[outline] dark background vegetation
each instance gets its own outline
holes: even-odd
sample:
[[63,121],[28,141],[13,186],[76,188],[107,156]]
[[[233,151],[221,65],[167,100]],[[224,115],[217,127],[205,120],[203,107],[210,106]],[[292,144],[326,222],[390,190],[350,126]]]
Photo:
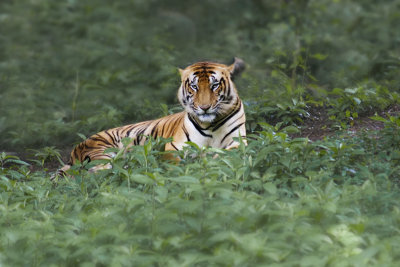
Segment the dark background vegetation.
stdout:
[[[222,0],[218,1],[138,0],[113,1],[47,0],[1,0],[0,9],[0,266],[332,266],[400,266],[400,116],[400,0]],[[75,143],[100,130],[166,115],[181,109],[175,98],[180,78],[177,70],[202,59],[230,63],[235,55],[247,62],[247,69],[235,81],[245,105],[249,144],[230,151],[189,145],[176,153],[182,160],[176,164],[166,161],[160,148],[165,140],[154,140],[128,150],[115,150],[116,156],[110,162],[112,169],[92,173],[87,170],[96,162],[77,164],[70,169],[70,176],[49,181],[52,172],[60,166]]]
[[[48,146],[65,147],[82,140],[76,133],[87,135],[103,129],[159,116],[179,110],[175,95],[180,82],[177,69],[200,60],[208,60],[230,63],[234,56],[244,59],[249,68],[237,82],[240,94],[247,104],[249,122],[267,121],[279,112],[303,112],[309,100],[323,101],[334,88],[372,87],[374,92],[386,90],[399,93],[400,33],[397,29],[400,24],[399,1],[304,1],[241,1],[237,0],[211,1],[49,1],[45,0],[27,1],[5,1],[0,2],[0,127],[1,137],[0,146],[3,150],[12,151]],[[382,108],[390,103],[388,98],[386,103],[368,103]],[[293,99],[301,103],[293,104]]]

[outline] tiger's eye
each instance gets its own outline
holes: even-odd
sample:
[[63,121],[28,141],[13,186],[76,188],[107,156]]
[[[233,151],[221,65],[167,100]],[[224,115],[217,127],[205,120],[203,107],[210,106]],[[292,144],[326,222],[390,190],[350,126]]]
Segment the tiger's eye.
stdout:
[[190,87],[195,91],[199,90],[198,89],[198,86],[194,84],[191,84]]
[[219,83],[215,83],[211,85],[211,89],[214,91],[219,87]]

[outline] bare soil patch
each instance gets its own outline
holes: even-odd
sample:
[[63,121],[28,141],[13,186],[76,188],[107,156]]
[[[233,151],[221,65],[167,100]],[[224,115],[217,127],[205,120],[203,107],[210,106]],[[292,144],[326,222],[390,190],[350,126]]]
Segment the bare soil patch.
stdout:
[[[334,122],[329,119],[325,109],[321,108],[316,108],[310,112],[311,114],[309,118],[305,120],[303,125],[301,125],[301,132],[293,136],[296,137],[306,137],[312,141],[321,140],[325,137],[330,136],[343,129],[335,129]],[[384,122],[374,120],[370,118],[375,115],[371,113],[369,114],[364,114],[362,115],[351,123],[346,130],[347,133],[351,135],[355,135],[361,132],[366,131],[378,131],[384,129]],[[400,105],[394,105],[381,112],[378,112],[378,115],[382,117],[395,116],[400,114]]]

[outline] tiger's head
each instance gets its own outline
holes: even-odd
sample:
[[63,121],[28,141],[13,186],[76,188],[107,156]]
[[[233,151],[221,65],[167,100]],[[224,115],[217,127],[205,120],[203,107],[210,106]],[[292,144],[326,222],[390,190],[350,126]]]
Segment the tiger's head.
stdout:
[[245,66],[241,59],[235,58],[234,63],[228,66],[223,64],[208,62],[200,62],[189,66],[184,69],[179,69],[181,76],[181,85],[178,91],[178,99],[187,112],[196,118],[202,123],[211,123],[217,119],[228,114],[231,109],[238,103],[239,98],[234,84],[232,80],[234,76],[243,70]]

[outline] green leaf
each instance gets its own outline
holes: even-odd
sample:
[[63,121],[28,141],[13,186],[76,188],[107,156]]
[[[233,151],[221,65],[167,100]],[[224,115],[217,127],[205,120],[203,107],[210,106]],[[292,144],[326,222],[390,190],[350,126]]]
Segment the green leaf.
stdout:
[[298,133],[301,131],[297,128],[299,127],[292,126],[288,126],[284,128],[283,127],[282,131],[287,133],[290,134]]
[[199,180],[196,178],[192,176],[181,176],[177,177],[170,177],[166,179],[168,180],[177,183],[190,183],[199,184]]
[[87,139],[87,138],[84,134],[80,133],[76,133],[81,139],[83,141]]
[[134,182],[141,184],[151,185],[155,183],[154,182],[152,179],[145,175],[139,174],[133,174],[129,176],[129,179]]
[[161,203],[166,201],[168,197],[168,192],[167,188],[166,188],[163,186],[157,186],[156,188],[155,186],[155,191],[157,196],[156,197],[157,200]]
[[369,117],[369,118],[376,121],[387,122],[387,119],[384,118],[378,115],[373,115],[375,116]]
[[29,166],[30,166],[30,164],[24,161],[17,159],[15,159],[9,158],[4,161],[7,163],[15,163],[20,165]]
[[325,54],[316,53],[311,56],[311,57],[316,59],[319,60],[325,60],[328,56],[329,55]]

